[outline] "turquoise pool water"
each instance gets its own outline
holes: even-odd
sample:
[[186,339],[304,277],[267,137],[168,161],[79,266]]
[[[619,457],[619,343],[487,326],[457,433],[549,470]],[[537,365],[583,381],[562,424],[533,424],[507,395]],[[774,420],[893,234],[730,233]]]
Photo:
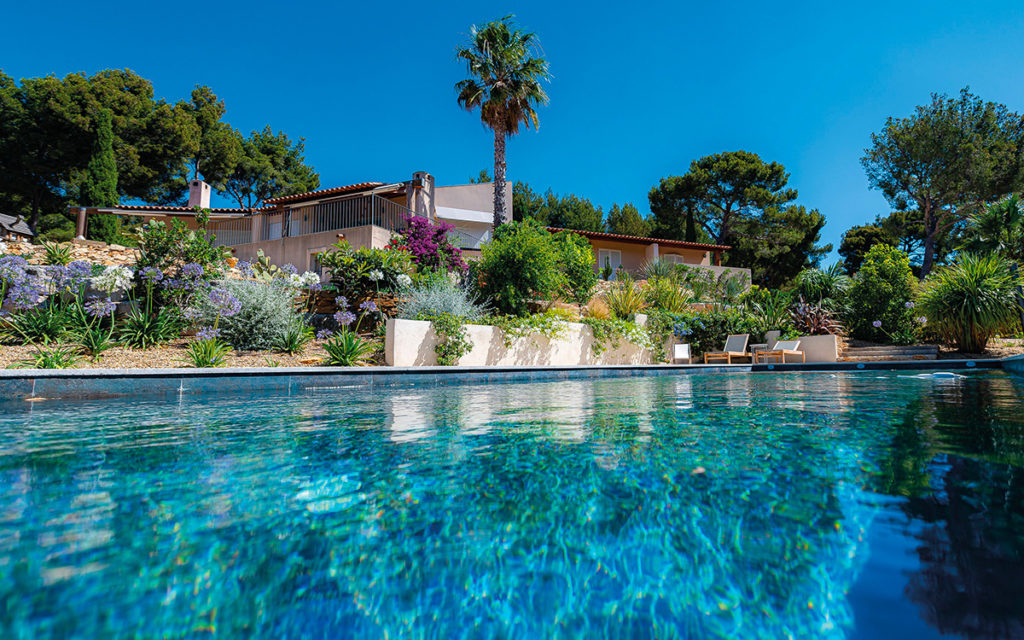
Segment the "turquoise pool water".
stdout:
[[866,371],[854,374],[737,374],[363,391],[338,389],[298,396],[247,396],[9,405],[0,421],[0,629],[1,638],[230,638],[863,637],[1022,637],[1024,626],[1024,379],[991,372],[950,379]]

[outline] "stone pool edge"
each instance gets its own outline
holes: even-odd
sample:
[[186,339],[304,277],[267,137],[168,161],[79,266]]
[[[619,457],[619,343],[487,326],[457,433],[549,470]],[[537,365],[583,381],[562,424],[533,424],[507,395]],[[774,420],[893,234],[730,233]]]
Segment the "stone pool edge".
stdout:
[[134,396],[174,396],[231,392],[268,391],[282,393],[327,393],[367,387],[402,387],[628,377],[643,377],[676,374],[851,371],[866,370],[942,370],[1005,369],[1024,373],[1024,356],[1000,360],[897,361],[857,363],[813,363],[717,365],[587,365],[561,366],[399,367],[279,367],[204,369],[99,369],[45,370],[34,369],[0,370],[0,402],[32,401],[66,399],[97,399]]

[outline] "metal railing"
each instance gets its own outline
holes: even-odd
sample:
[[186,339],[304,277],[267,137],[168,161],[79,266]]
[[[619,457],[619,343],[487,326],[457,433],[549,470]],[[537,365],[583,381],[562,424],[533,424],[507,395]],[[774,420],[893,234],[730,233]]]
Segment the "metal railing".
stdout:
[[355,227],[372,225],[396,232],[406,227],[410,216],[415,215],[413,210],[374,194],[334,200],[249,215],[231,220],[217,222],[210,225],[210,233],[216,246],[228,246],[300,236]]

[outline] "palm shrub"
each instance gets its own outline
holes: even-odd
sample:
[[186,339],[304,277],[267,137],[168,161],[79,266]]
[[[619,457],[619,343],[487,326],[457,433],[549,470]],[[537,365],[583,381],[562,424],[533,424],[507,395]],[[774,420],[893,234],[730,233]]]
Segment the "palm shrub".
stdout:
[[678,285],[670,277],[656,276],[648,279],[643,291],[644,298],[647,306],[670,313],[678,313],[684,311],[691,301],[691,294]]
[[956,344],[959,350],[970,353],[982,353],[992,336],[1015,323],[1019,308],[1016,298],[1016,287],[1021,284],[1020,277],[1013,274],[1009,260],[997,254],[962,254],[953,265],[939,269],[926,280],[919,303],[931,329],[945,341]]
[[504,314],[521,316],[528,314],[530,302],[537,299],[547,299],[556,294],[563,283],[563,276],[560,270],[560,256],[549,232],[533,219],[504,224],[496,230],[494,239],[482,247],[481,256],[476,269],[479,291],[492,303],[496,310]]
[[642,289],[636,285],[632,277],[625,272],[620,272],[618,279],[609,291],[605,294],[604,298],[609,310],[614,318],[627,319],[632,315],[645,309],[647,305]]
[[294,306],[295,291],[288,287],[256,281],[238,280],[223,280],[213,292],[223,291],[238,302],[238,311],[230,315],[223,314],[221,306],[213,295],[201,297],[195,308],[188,310],[200,326],[211,326],[218,322],[218,337],[237,350],[271,350],[278,345],[282,336],[302,318]]
[[906,253],[887,244],[876,244],[865,255],[860,271],[856,275],[850,288],[846,324],[855,338],[879,341],[891,340],[896,343],[907,344],[915,340],[917,328],[914,311],[915,280]]
[[804,270],[798,274],[795,280],[795,287],[797,294],[809,303],[814,303],[836,309],[840,308],[845,302],[852,281],[844,272],[840,263],[836,263],[825,269],[813,268]]
[[659,258],[655,258],[644,263],[641,269],[641,274],[644,279],[649,280],[660,278],[663,279],[675,279],[677,276],[677,271],[674,264],[670,263],[663,259]]

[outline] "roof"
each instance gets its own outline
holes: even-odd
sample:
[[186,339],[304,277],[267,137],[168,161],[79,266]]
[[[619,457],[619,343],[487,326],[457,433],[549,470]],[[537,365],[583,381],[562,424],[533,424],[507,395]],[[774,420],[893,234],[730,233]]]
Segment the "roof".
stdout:
[[591,239],[600,239],[638,244],[656,244],[660,246],[685,248],[716,251],[724,251],[732,248],[731,246],[700,243],[666,239],[632,236],[620,234],[548,227],[550,232],[570,231]]
[[[195,207],[181,206],[145,205],[119,205],[115,207],[94,207],[89,209],[102,210],[116,210],[168,213],[195,213]],[[223,213],[243,214],[262,210],[260,209],[230,208],[209,208],[210,214]]]
[[267,199],[263,202],[266,206],[313,199],[342,194],[367,190],[383,186],[387,183],[380,182],[362,182],[349,185],[313,191]]
[[21,216],[12,216],[4,214],[0,214],[0,227],[11,233],[27,236],[35,236],[35,234]]

